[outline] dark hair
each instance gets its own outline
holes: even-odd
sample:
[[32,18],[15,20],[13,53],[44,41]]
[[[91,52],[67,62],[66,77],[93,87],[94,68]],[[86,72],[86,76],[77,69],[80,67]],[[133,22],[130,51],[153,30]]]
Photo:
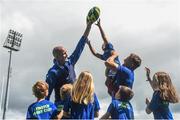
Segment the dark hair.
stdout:
[[119,87],[120,91],[119,92],[120,96],[120,100],[124,101],[128,101],[132,99],[134,95],[133,91],[129,88],[125,86],[121,86]]
[[135,69],[141,65],[141,61],[142,61],[140,57],[137,55],[133,53],[132,54],[131,52],[130,57],[132,60],[134,64],[134,69]]

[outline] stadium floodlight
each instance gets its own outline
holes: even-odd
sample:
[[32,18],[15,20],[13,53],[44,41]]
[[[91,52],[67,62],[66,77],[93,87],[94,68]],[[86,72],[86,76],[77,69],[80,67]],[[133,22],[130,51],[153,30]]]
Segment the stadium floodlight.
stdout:
[[8,94],[10,79],[9,81],[10,76],[11,66],[11,61],[12,51],[19,51],[20,49],[21,44],[22,40],[23,34],[20,33],[16,31],[10,29],[7,37],[4,43],[3,47],[8,49],[10,50],[9,53],[10,53],[9,62],[8,69],[7,80],[5,94],[4,99],[3,114],[3,115],[2,119],[4,120],[6,115],[6,111],[8,107],[8,98],[7,100],[8,96]]
[[23,35],[20,33],[13,30],[9,30],[9,33],[5,42],[4,43],[3,47],[7,48],[14,51],[19,51],[20,49],[22,39]]

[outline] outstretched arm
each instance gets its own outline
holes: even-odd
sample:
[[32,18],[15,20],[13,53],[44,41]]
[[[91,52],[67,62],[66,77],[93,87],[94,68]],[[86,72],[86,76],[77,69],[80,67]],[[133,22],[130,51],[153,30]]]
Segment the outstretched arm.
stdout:
[[150,76],[150,69],[147,67],[145,67],[146,74],[147,80],[145,81],[149,81],[150,84],[154,92],[154,90],[155,90],[153,86],[153,83]]
[[105,44],[108,44],[108,40],[103,29],[102,30],[100,19],[98,20],[96,25],[97,25],[99,29],[103,40]]
[[79,58],[84,48],[86,41],[87,43],[87,38],[90,32],[92,23],[90,21],[87,25],[83,35],[77,45],[74,51],[70,57],[69,57],[72,64],[75,65]]
[[112,50],[112,55],[106,60],[105,65],[107,67],[110,69],[111,69],[115,71],[117,70],[118,66],[118,64],[114,62],[114,59],[118,56],[117,52],[113,51]]
[[52,93],[56,83],[55,84],[56,80],[56,77],[55,72],[57,71],[52,71],[48,72],[48,74],[46,76],[46,83],[47,83],[49,87],[48,92],[48,96],[44,99],[49,100],[50,100],[50,97]]
[[102,55],[96,52],[94,48],[92,46],[90,42],[90,41],[89,39],[87,43],[92,54],[96,57],[100,59],[102,59]]
[[87,26],[85,31],[83,35],[83,36],[87,38],[90,32],[91,26],[92,26],[92,22],[88,22],[90,23],[87,23]]

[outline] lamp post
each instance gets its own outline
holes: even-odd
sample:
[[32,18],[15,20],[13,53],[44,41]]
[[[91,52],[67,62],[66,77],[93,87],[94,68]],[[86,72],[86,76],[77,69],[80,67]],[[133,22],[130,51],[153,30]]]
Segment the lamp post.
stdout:
[[0,113],[2,109],[3,94],[4,82],[4,77],[3,75],[1,87],[1,91],[0,104]]
[[13,30],[9,30],[8,36],[7,37],[4,43],[3,47],[9,49],[10,56],[9,59],[8,72],[7,76],[7,80],[4,99],[3,113],[3,117],[2,119],[4,120],[5,118],[7,107],[8,109],[7,102],[8,94],[10,79],[9,80],[10,76],[11,66],[11,61],[12,51],[19,51],[20,49],[22,39],[23,35],[22,34],[18,32]]

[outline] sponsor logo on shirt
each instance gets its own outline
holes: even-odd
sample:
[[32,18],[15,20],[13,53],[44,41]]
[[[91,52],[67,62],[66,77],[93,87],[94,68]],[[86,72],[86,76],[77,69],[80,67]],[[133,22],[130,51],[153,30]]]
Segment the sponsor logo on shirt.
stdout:
[[40,106],[35,108],[35,111],[33,113],[34,116],[40,114],[41,114],[52,111],[52,108],[50,108],[50,105],[46,104],[47,105]]

